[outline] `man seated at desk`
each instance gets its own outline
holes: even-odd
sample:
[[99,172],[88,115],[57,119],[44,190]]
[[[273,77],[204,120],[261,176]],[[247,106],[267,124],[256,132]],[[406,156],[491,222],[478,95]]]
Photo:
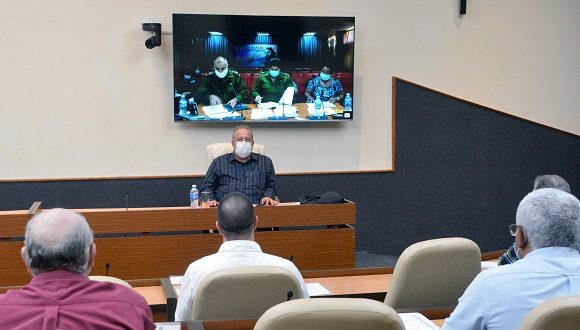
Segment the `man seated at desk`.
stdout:
[[255,83],[252,93],[255,103],[259,104],[263,102],[278,102],[287,88],[294,87],[294,82],[289,74],[281,71],[281,60],[277,58],[273,58],[267,63],[268,70],[267,70],[259,75]]
[[85,218],[79,214],[63,209],[51,209],[33,217],[27,224],[24,245],[21,251],[22,258],[33,277],[29,284],[18,290],[10,290],[5,294],[0,296],[0,329],[155,329],[150,308],[144,298],[133,290],[115,283],[91,281],[88,277],[94,263],[96,251],[92,232]]
[[220,56],[214,60],[214,71],[207,74],[206,78],[202,82],[198,91],[201,102],[207,105],[217,105],[226,103],[232,107],[234,107],[239,103],[243,103],[248,91],[247,87],[237,71],[233,70],[229,70],[228,61],[224,57]]
[[275,200],[276,193],[275,172],[273,164],[269,157],[251,152],[254,144],[253,133],[250,127],[241,125],[234,128],[232,136],[232,145],[234,149],[233,153],[223,155],[213,160],[206,174],[202,187],[202,191],[208,191],[210,195],[209,206],[218,206],[218,202],[228,194],[232,192],[239,192],[247,196],[253,204],[276,205],[279,203]]
[[208,274],[215,271],[234,267],[255,266],[277,266],[290,270],[300,282],[304,297],[309,297],[304,280],[296,266],[289,260],[262,252],[259,244],[254,241],[254,232],[257,226],[258,218],[255,214],[253,205],[247,197],[239,193],[231,193],[224,197],[218,208],[218,217],[216,224],[219,232],[223,237],[223,242],[218,252],[200,259],[190,264],[184,275],[176,308],[175,321],[187,321],[192,319],[192,312],[193,300],[198,285],[202,278]]

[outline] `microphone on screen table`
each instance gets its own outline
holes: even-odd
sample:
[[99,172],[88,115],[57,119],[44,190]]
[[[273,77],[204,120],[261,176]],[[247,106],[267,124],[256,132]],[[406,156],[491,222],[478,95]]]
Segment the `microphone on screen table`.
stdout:
[[[237,98],[237,96],[238,94],[234,87],[233,83],[230,80],[229,84],[231,85],[232,89],[235,94],[236,100]],[[233,108],[232,106],[232,112],[236,111],[234,106]],[[237,105],[236,106],[237,108]]]
[[106,269],[106,276],[108,276],[109,269],[110,267],[110,263],[107,262],[105,265]]

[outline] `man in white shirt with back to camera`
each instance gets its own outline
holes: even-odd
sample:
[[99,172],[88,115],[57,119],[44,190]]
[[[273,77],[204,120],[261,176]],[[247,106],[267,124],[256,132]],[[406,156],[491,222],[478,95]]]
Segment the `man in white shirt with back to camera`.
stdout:
[[580,203],[576,197],[563,191],[551,188],[544,188],[529,193],[519,204],[516,215],[516,224],[510,225],[510,232],[515,238],[516,251],[520,259],[515,263],[483,271],[472,282],[459,300],[459,304],[449,318],[445,320],[442,330],[493,329],[518,329],[528,313],[539,304],[552,298],[574,295],[580,295],[580,255],[578,251],[578,243],[580,239]]
[[248,266],[277,266],[290,270],[300,282],[304,297],[308,297],[306,286],[303,278],[296,266],[289,260],[262,252],[259,244],[254,241],[254,232],[258,222],[258,218],[254,212],[254,208],[250,200],[243,194],[234,192],[225,196],[218,206],[218,219],[216,223],[219,232],[223,237],[223,242],[218,252],[200,259],[190,264],[183,278],[175,315],[175,321],[187,321],[192,320],[192,312],[193,300],[198,285],[202,278],[208,274],[215,271],[228,268]]

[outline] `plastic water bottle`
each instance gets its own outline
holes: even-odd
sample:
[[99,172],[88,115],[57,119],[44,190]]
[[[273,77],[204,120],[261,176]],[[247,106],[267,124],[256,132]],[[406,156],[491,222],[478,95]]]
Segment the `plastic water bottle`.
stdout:
[[347,93],[345,98],[344,101],[344,107],[345,111],[352,111],[352,98],[350,94],[351,93]]
[[352,98],[350,94],[351,93],[347,93],[345,98],[344,101],[344,118],[351,118],[352,116]]
[[183,94],[182,94],[180,99],[179,102],[179,113],[182,114],[186,114],[187,112],[188,101],[187,100]]
[[315,111],[314,110],[316,116],[320,116],[323,115],[322,108],[322,101],[321,101],[319,96],[317,96],[314,103],[314,107]]
[[192,116],[196,116],[198,115],[198,111],[197,104],[195,102],[194,97],[190,98],[188,102],[191,106],[191,109],[189,114],[194,115]]
[[190,207],[193,208],[198,208],[199,206],[199,192],[195,184],[193,184],[191,189],[190,192]]

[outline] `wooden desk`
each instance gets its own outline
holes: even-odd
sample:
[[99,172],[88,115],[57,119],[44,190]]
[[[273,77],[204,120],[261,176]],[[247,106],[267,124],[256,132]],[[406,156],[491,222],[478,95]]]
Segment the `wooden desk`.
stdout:
[[[252,110],[253,110],[258,108],[256,104],[247,104],[249,109],[235,112],[242,115],[244,119],[242,120],[253,121],[268,121],[268,119],[251,119]],[[299,118],[304,119],[308,119],[309,115],[307,103],[297,103],[293,104],[297,109],[297,113]],[[329,115],[325,118],[329,120],[338,119],[342,119],[340,116],[343,114],[344,108],[340,103],[335,103],[335,108],[331,109],[335,111],[339,115],[335,116]],[[186,115],[178,115],[178,116],[191,121],[199,121],[212,120],[207,117],[203,117]],[[198,104],[198,111],[200,116],[205,116],[203,109],[204,104]],[[287,120],[292,121],[296,121],[301,119],[292,118],[288,117]]]
[[[222,242],[222,237],[217,233],[209,233],[209,229],[214,229],[217,216],[217,208],[194,209],[187,207],[166,207],[162,208],[104,209],[86,209],[76,210],[85,216],[96,236],[97,253],[92,275],[105,275],[108,263],[108,275],[128,280],[137,279],[163,278],[176,274],[183,274],[192,261],[216,252]],[[300,270],[354,268],[355,228],[355,203],[342,204],[263,206],[256,207],[256,213],[259,217],[259,228],[281,227],[279,231],[257,231],[255,237],[264,252],[291,259]],[[31,278],[19,256],[26,223],[29,217],[26,211],[0,212],[0,259],[2,263],[0,270],[0,286],[20,286],[29,282]]]

